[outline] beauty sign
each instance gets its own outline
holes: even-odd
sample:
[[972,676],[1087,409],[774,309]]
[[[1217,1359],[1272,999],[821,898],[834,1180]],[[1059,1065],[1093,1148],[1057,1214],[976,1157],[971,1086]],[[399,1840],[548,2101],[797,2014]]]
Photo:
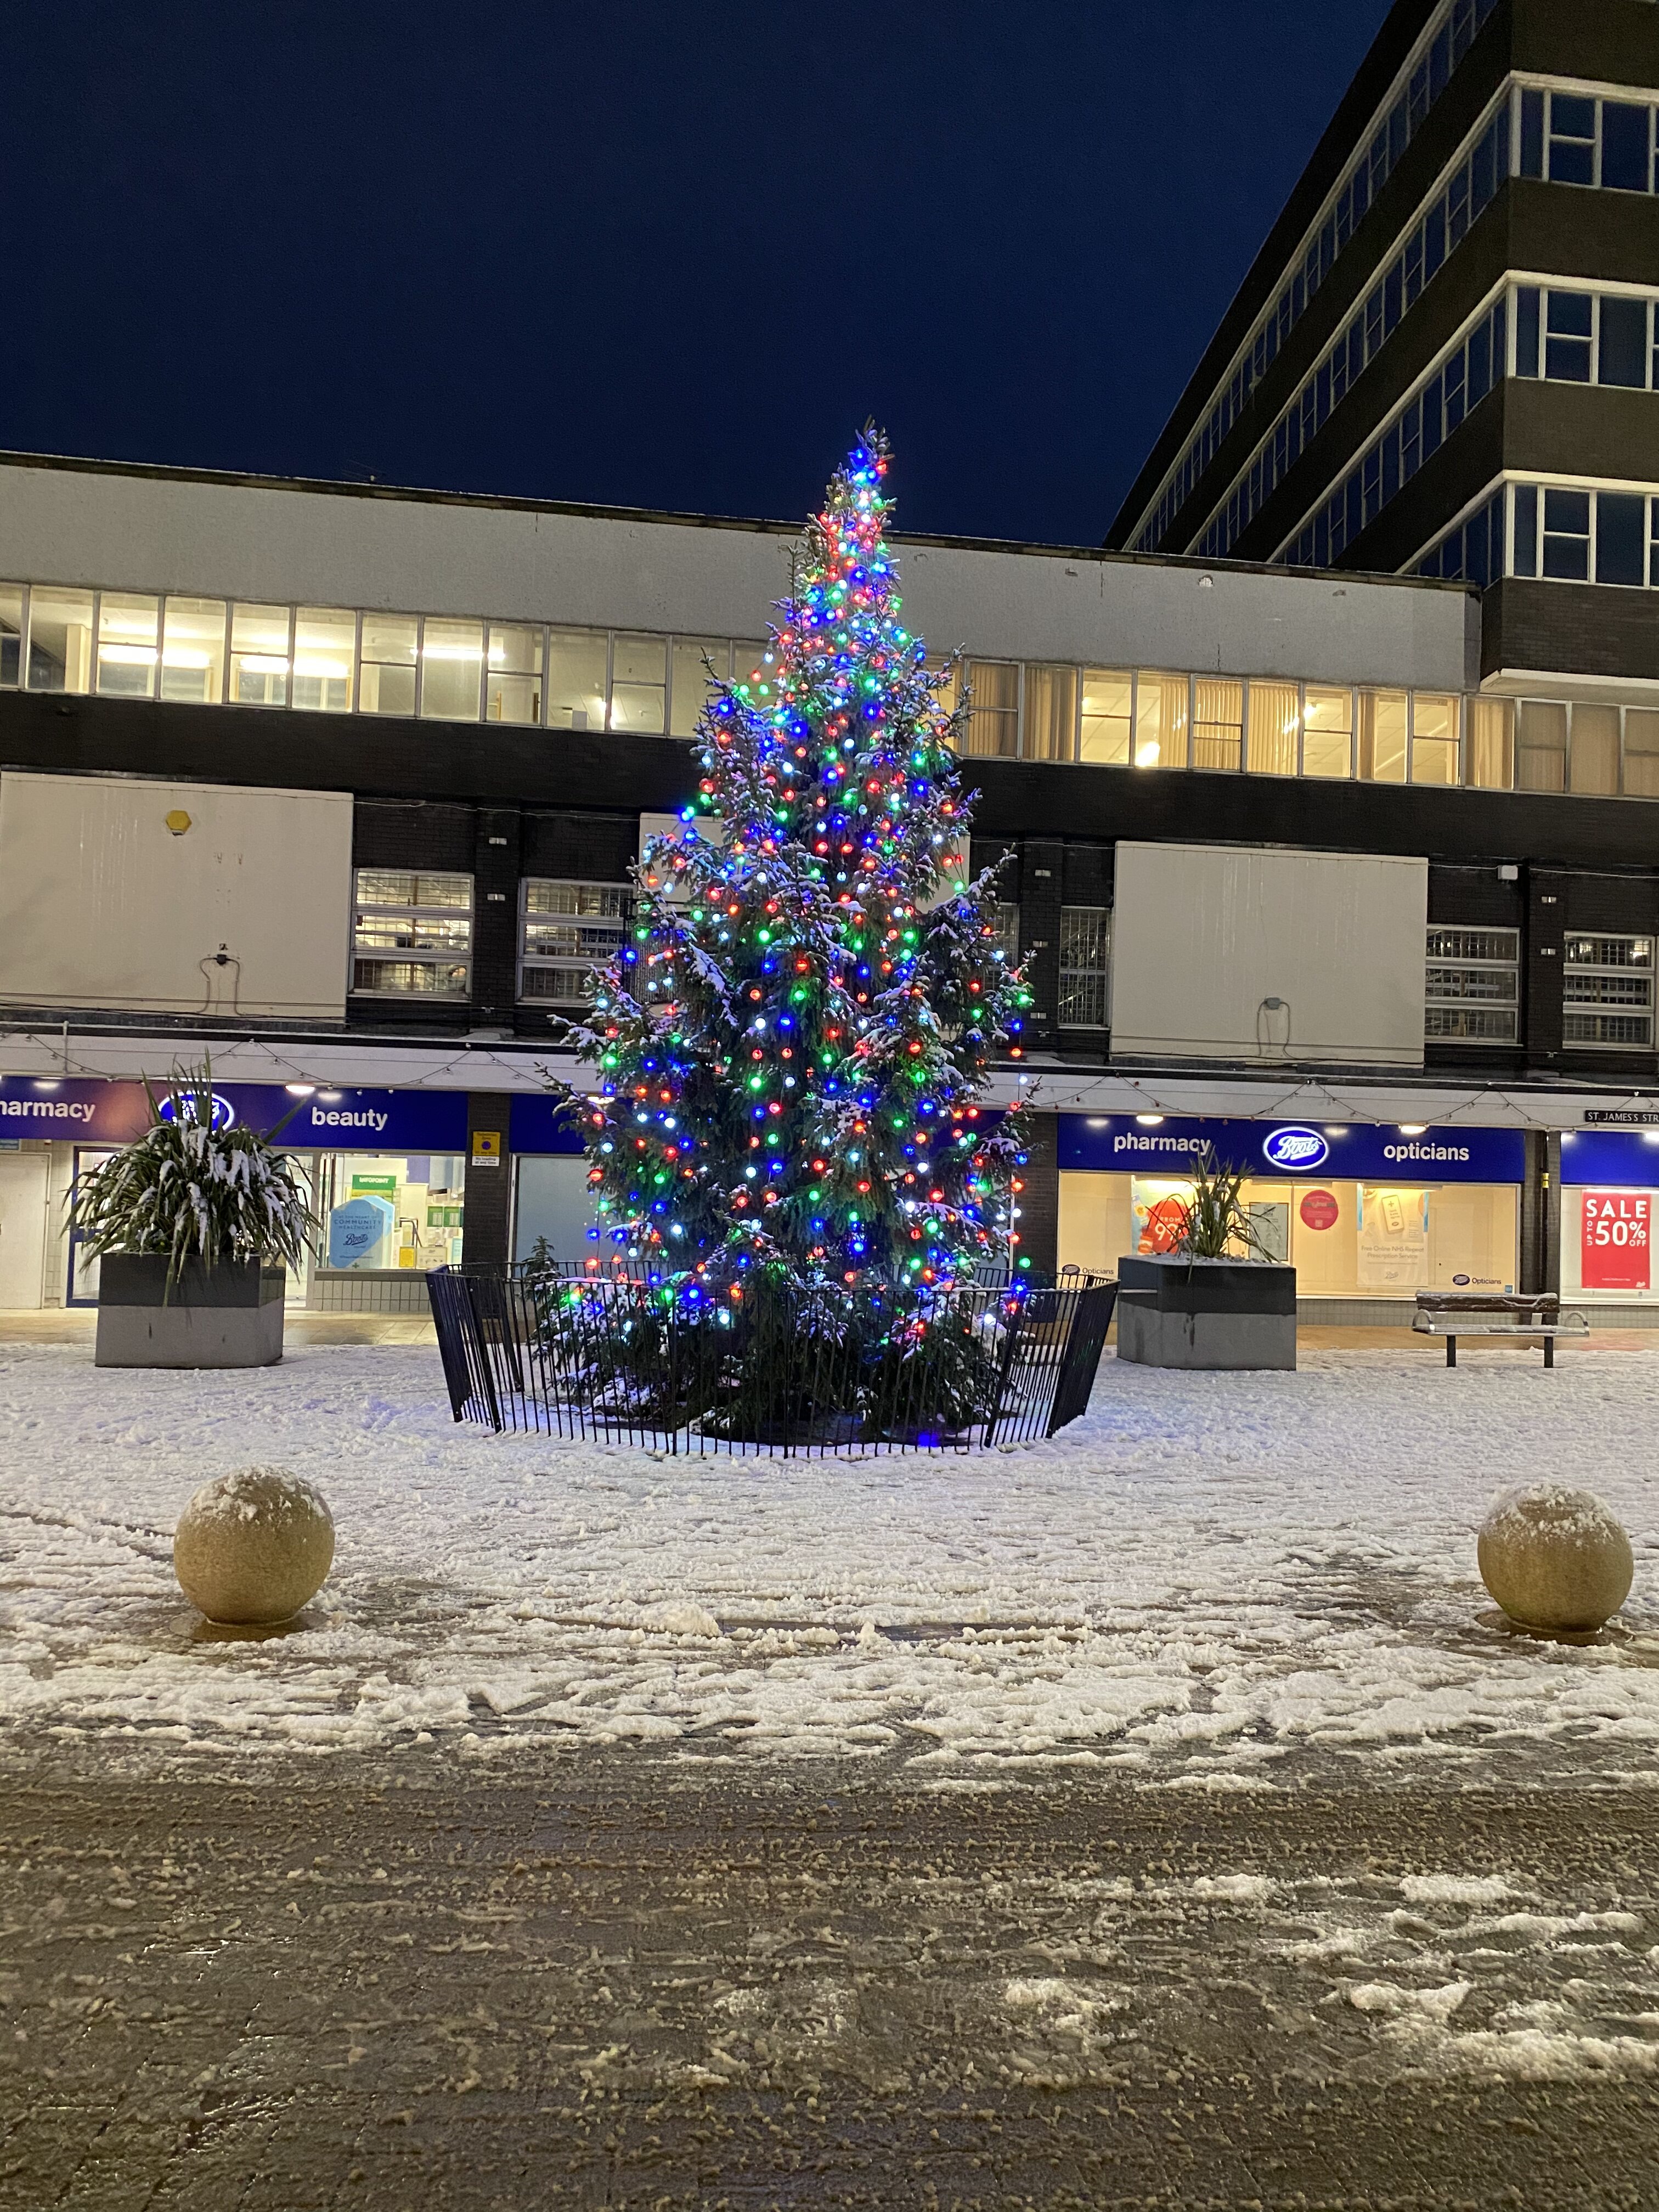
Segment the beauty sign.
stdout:
[[1650,1224],[1652,1194],[1644,1190],[1585,1188],[1582,1197],[1581,1253],[1581,1285],[1587,1290],[1648,1290],[1650,1286]]

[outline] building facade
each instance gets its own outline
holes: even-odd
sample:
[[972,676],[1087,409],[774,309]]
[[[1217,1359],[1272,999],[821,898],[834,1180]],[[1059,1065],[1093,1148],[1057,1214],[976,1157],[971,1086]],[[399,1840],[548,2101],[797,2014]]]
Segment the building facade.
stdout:
[[[581,1081],[550,1017],[580,1011],[588,967],[626,931],[639,842],[695,788],[691,731],[712,671],[766,682],[764,615],[787,584],[788,526],[11,456],[0,461],[0,1304],[90,1299],[97,1285],[64,1231],[62,1201],[87,1160],[143,1125],[144,1081],[210,1052],[222,1110],[271,1127],[305,1159],[325,1232],[291,1295],[320,1307],[420,1310],[422,1269],[442,1261],[587,1252],[585,1170],[549,1096],[550,1075]],[[1659,1183],[1659,1147],[1590,1117],[1638,1111],[1653,1090],[1659,857],[1644,804],[1498,787],[1482,777],[1484,602],[1467,582],[912,537],[898,540],[910,614],[935,649],[963,649],[975,862],[1001,861],[1002,927],[1029,966],[1038,1004],[1026,1061],[998,1070],[996,1103],[1036,1085],[1038,1121],[1022,1231],[1038,1269],[1157,1246],[1196,1146],[1249,1163],[1262,1236],[1296,1261],[1310,1315],[1398,1318],[1422,1284],[1553,1280],[1640,1312],[1632,1237]]]
[[1109,544],[1208,558],[1467,579],[1484,590],[1478,780],[1493,787],[1651,798],[1659,787],[1659,9],[1647,0],[1398,0],[1112,526]]

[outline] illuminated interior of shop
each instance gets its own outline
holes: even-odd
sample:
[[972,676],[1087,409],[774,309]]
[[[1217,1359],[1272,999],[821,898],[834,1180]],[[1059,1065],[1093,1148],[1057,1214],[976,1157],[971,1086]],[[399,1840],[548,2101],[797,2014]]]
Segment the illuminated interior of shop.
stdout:
[[[1424,1289],[1510,1290],[1516,1284],[1518,1243],[1518,1192],[1510,1185],[1358,1182],[1335,1179],[1293,1182],[1278,1178],[1249,1180],[1241,1192],[1255,1228],[1260,1255],[1296,1266],[1298,1296],[1400,1297]],[[1070,1170],[1060,1176],[1060,1262],[1115,1270],[1121,1256],[1171,1250],[1178,1239],[1192,1184],[1180,1177]]]
[[312,1168],[315,1206],[323,1223],[319,1261],[327,1271],[425,1270],[461,1261],[465,1162],[459,1155],[388,1156],[343,1152],[314,1155]]

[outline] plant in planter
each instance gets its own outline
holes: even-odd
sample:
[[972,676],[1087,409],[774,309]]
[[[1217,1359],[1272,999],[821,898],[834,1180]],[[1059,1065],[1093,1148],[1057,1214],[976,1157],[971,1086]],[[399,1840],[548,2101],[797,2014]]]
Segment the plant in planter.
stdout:
[[1217,1369],[1294,1368],[1296,1364],[1296,1269],[1272,1261],[1243,1194],[1246,1170],[1220,1162],[1207,1149],[1194,1164],[1183,1226],[1172,1250],[1157,1256],[1129,1255],[1120,1261],[1117,1310],[1119,1360],[1172,1367]]
[[319,1226],[290,1159],[274,1147],[273,1136],[229,1122],[213,1091],[210,1066],[179,1072],[161,1097],[149,1090],[152,1121],[143,1134],[82,1177],[73,1200],[72,1218],[87,1255],[101,1260],[96,1364],[102,1365],[232,1366],[273,1364],[282,1357],[285,1267],[296,1262]]
[[1196,1260],[1218,1261],[1240,1258],[1269,1258],[1242,1194],[1247,1171],[1241,1166],[1220,1163],[1208,1146],[1196,1159],[1192,1170],[1192,1198],[1186,1203],[1184,1227],[1172,1249],[1173,1255]]

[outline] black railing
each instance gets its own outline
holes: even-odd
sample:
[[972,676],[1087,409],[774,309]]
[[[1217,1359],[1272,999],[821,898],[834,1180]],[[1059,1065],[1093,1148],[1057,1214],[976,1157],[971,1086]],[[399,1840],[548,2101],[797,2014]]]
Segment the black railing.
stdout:
[[439,1269],[426,1277],[453,1417],[495,1428],[623,1442],[675,1454],[777,1452],[793,1455],[975,1449],[1050,1436],[1086,1409],[1112,1314],[1116,1282],[1068,1269],[1052,1287],[962,1286],[887,1324],[842,1317],[775,1291],[698,1313],[647,1283],[617,1275],[522,1267]]

